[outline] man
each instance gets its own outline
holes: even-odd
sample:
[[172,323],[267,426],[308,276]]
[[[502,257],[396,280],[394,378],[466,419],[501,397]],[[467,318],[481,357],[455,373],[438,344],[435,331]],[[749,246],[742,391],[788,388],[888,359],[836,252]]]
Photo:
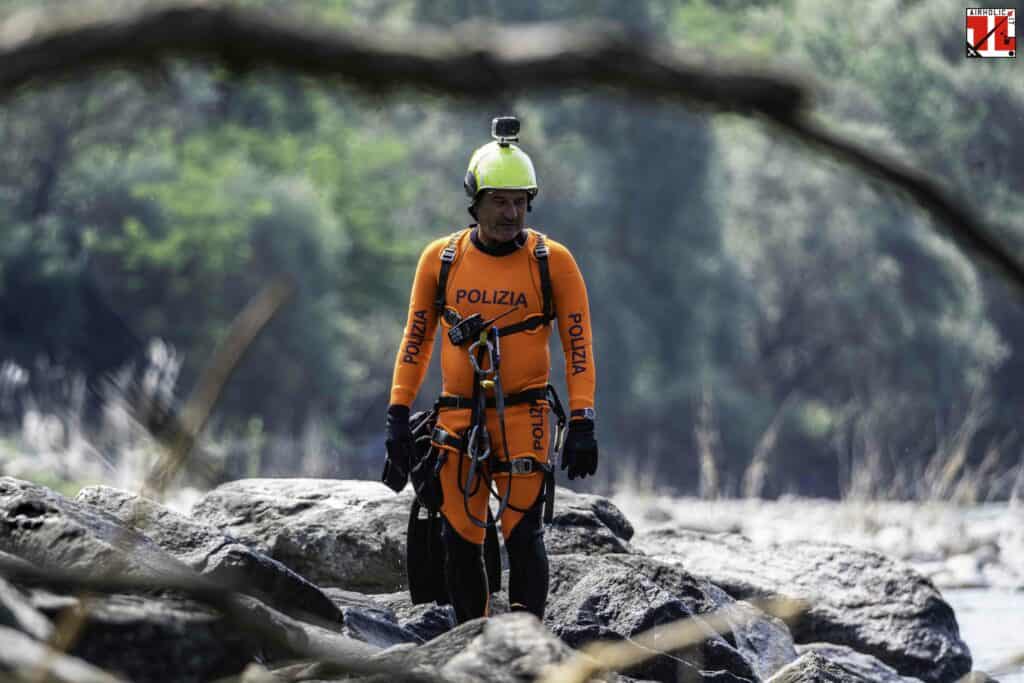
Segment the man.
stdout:
[[[548,422],[549,340],[552,320],[557,320],[565,361],[571,415],[561,463],[571,479],[596,473],[598,454],[594,433],[595,373],[586,285],[572,256],[564,246],[526,227],[524,218],[539,190],[531,159],[517,146],[519,123],[512,117],[494,119],[492,134],[497,140],[480,147],[471,158],[464,185],[472,203],[468,210],[477,222],[465,230],[432,242],[422,253],[414,279],[407,323],[395,366],[387,419],[388,462],[407,472],[413,448],[408,415],[428,367],[438,323],[445,329],[441,346],[442,398],[432,445],[440,450],[445,584],[459,623],[488,614],[489,592],[482,551],[488,519],[489,499],[492,482],[500,498],[499,516],[510,563],[509,599],[512,609],[524,609],[542,618],[548,591],[548,563],[543,541],[542,508],[554,485],[548,458],[549,433]],[[451,328],[467,329],[476,324],[468,338],[461,339]]]

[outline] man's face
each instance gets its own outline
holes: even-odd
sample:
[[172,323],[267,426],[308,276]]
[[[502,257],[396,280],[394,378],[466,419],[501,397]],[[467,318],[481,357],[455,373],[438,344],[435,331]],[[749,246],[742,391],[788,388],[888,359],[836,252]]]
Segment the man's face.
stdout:
[[479,225],[481,237],[484,242],[490,244],[507,242],[512,240],[523,230],[528,203],[528,192],[524,190],[489,190],[483,192],[476,205],[477,218]]

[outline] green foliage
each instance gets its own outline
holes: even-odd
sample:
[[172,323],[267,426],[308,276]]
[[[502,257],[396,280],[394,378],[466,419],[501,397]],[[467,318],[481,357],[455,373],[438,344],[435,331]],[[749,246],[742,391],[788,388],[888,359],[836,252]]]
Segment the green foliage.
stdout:
[[[524,120],[524,145],[536,162],[542,188],[529,222],[571,247],[586,277],[594,314],[604,474],[646,463],[669,485],[693,492],[699,479],[697,430],[712,430],[720,493],[739,493],[754,452],[768,452],[762,496],[797,490],[833,496],[851,488],[860,464],[921,472],[983,402],[993,407],[976,449],[1012,435],[1023,394],[1015,379],[1024,365],[1024,320],[1015,299],[976,270],[920,213],[857,176],[783,143],[756,123],[580,92],[468,104],[422,96],[369,97],[281,72],[238,77],[220,69],[174,64],[161,77],[109,74],[33,92],[6,104],[0,126],[0,354],[30,368],[39,354],[94,378],[140,356],[145,339],[163,338],[185,356],[180,391],[186,393],[233,318],[270,277],[286,272],[297,282],[296,296],[259,339],[233,377],[218,408],[216,424],[264,446],[320,422],[345,453],[379,452],[380,426],[416,258],[426,241],[466,225],[461,180],[470,151],[486,140],[489,117],[513,110]],[[835,2],[719,0],[483,3],[460,0],[332,0],[328,2],[253,0],[239,3],[351,30],[376,22],[404,29],[482,18],[503,22],[607,18],[680,43],[683,49],[754,57],[800,68],[828,86],[819,98],[823,122],[935,173],[1019,241],[1011,223],[1024,207],[1019,122],[1024,114],[1024,83],[999,66],[962,59],[962,6],[889,0],[868,7]],[[244,471],[294,472],[295,464],[249,455]],[[891,21],[898,10],[915,29],[910,35]]]

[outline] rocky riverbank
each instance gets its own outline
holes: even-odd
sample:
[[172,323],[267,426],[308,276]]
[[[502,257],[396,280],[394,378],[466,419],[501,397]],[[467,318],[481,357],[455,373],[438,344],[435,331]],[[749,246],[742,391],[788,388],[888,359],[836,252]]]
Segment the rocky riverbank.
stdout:
[[769,503],[754,499],[703,500],[665,495],[634,494],[623,490],[612,499],[631,519],[641,534],[663,527],[716,533],[725,532],[742,534],[761,547],[797,541],[837,541],[860,548],[874,550],[890,558],[902,560],[942,589],[967,588],[993,588],[1007,590],[1024,590],[1024,505],[1018,501],[959,505],[947,502],[867,501],[784,498]]
[[[590,642],[631,640],[652,627],[690,617],[702,625],[724,616],[726,627],[718,634],[707,625],[702,641],[669,653],[660,651],[618,675],[606,672],[601,680],[796,682],[800,681],[953,682],[971,671],[971,656],[959,635],[955,615],[931,581],[908,566],[882,554],[825,541],[757,545],[737,533],[694,530],[668,524],[636,534],[630,520],[606,498],[558,490],[555,519],[545,535],[552,565],[551,592],[544,622],[522,613],[507,613],[502,593],[492,599],[493,617],[455,627],[449,607],[411,605],[405,590],[405,534],[410,494],[395,495],[377,482],[291,479],[235,481],[209,492],[185,515],[118,489],[90,486],[72,500],[36,484],[0,477],[0,571],[0,661],[0,671],[58,681],[371,680],[530,681]],[[804,600],[808,608],[789,624],[759,611],[755,600],[774,597]]]

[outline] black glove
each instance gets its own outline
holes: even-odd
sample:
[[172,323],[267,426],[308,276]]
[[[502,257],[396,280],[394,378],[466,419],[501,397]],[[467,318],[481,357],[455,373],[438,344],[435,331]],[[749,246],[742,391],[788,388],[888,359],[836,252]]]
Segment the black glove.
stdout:
[[594,433],[594,420],[584,418],[570,421],[562,456],[562,470],[568,468],[568,477],[571,481],[577,477],[584,478],[588,475],[594,475],[596,471],[598,462],[598,448]]
[[382,477],[384,483],[397,493],[404,488],[408,478],[408,474],[414,445],[409,423],[409,407],[395,404],[388,407],[386,421],[386,438],[385,442],[387,457]]

